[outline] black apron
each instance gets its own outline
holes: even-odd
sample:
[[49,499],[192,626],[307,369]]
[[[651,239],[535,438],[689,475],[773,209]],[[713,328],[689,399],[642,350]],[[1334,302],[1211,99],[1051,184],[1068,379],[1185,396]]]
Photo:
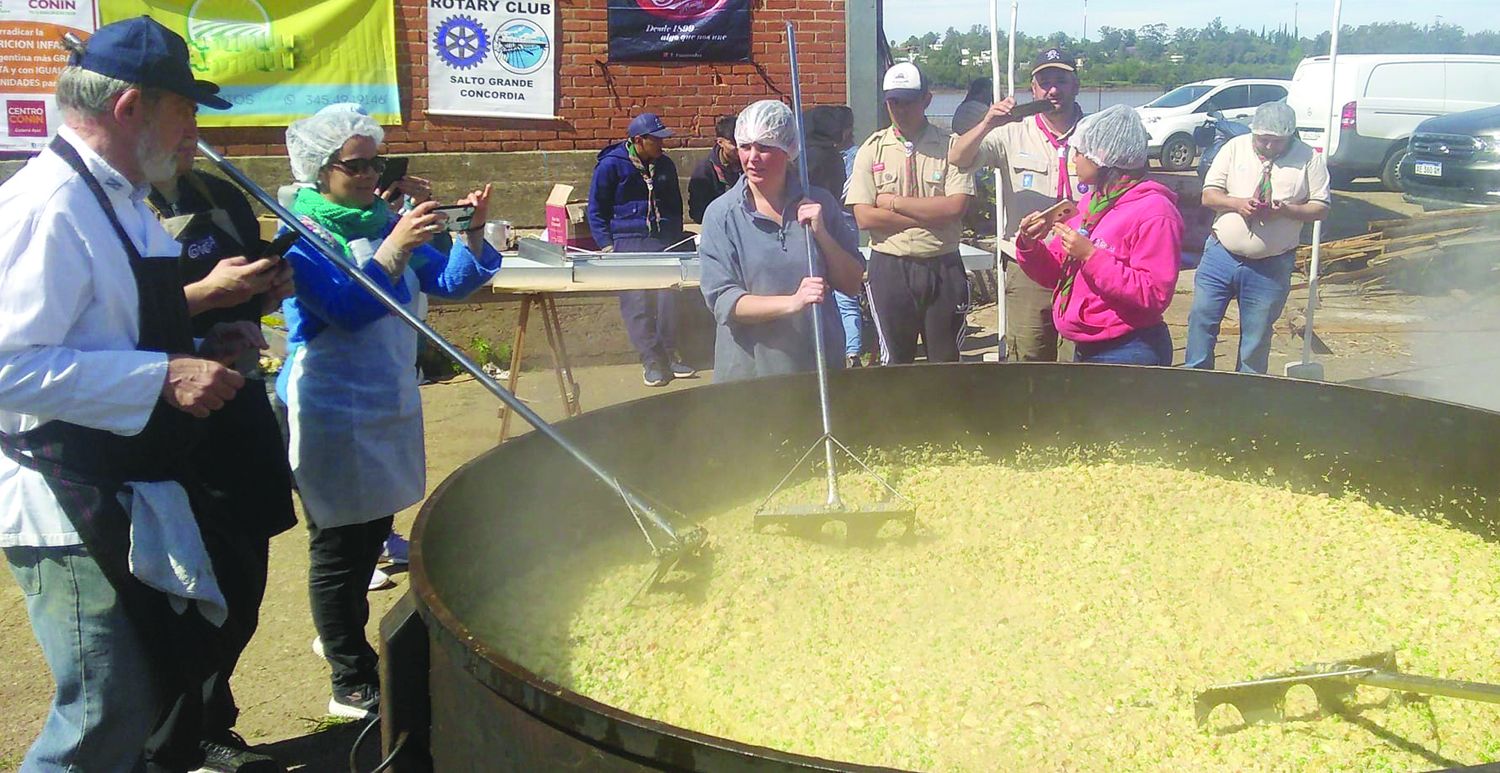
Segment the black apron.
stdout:
[[[231,521],[229,525],[253,539],[267,539],[297,524],[291,495],[292,481],[285,444],[263,380],[254,377],[221,408],[202,421],[202,439],[193,458],[197,476]],[[163,224],[183,248],[180,281],[186,284],[204,279],[216,264],[225,258],[252,254],[248,239],[223,227],[229,220],[227,211],[219,208],[208,186],[192,171],[179,180],[180,198],[175,208],[153,190],[149,203],[163,219],[180,220],[180,227]],[[237,307],[207,311],[192,318],[194,336],[203,337],[215,322],[244,321],[259,323],[262,298],[258,296]]]
[[[0,448],[14,461],[41,474],[87,550],[117,594],[120,603],[147,652],[164,709],[187,714],[202,710],[191,701],[206,680],[220,669],[239,601],[225,591],[231,619],[222,628],[210,624],[192,607],[184,615],[172,611],[168,596],[140,582],[129,570],[130,514],[115,497],[128,481],[179,481],[185,488],[217,578],[231,575],[242,565],[241,549],[215,525],[224,518],[212,516],[214,504],[193,479],[191,462],[200,425],[193,417],[159,399],[143,432],[131,437],[55,420],[18,435],[0,435]],[[73,147],[59,136],[48,146],[81,176],[103,209],[127,253],[138,289],[140,320],[138,350],[174,354],[193,354],[194,342],[175,256],[143,258],[125,231],[103,189]],[[202,757],[195,741],[157,755],[158,761],[175,767],[194,768]]]

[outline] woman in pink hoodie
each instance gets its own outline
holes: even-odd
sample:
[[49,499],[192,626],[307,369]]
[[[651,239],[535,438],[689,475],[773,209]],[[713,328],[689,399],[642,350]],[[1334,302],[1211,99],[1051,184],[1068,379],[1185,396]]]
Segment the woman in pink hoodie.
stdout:
[[1135,111],[1121,104],[1084,119],[1077,129],[1071,144],[1081,190],[1088,191],[1076,215],[1065,223],[1051,223],[1038,212],[1027,216],[1018,224],[1017,261],[1025,273],[1044,287],[1053,288],[1053,317],[1060,336],[1075,343],[1077,362],[1171,366],[1174,347],[1163,316],[1175,292],[1184,226],[1172,190],[1146,178],[1148,133]]

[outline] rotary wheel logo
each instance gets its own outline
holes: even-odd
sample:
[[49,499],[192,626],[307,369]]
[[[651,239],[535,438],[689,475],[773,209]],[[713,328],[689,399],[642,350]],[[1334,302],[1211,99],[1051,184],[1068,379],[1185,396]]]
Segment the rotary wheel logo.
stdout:
[[687,22],[701,19],[717,12],[726,5],[727,0],[635,0],[636,5],[650,15],[675,22]]
[[494,50],[496,61],[504,68],[516,74],[527,74],[535,72],[543,67],[549,60],[550,42],[546,34],[537,24],[525,19],[516,19],[503,23],[498,29]]
[[463,15],[455,15],[440,23],[435,33],[436,50],[441,59],[455,69],[470,69],[481,63],[489,50],[489,39],[484,29],[476,19]]

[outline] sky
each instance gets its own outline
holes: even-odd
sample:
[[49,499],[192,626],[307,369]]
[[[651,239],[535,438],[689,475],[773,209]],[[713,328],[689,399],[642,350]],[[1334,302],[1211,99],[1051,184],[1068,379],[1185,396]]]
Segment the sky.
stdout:
[[[1093,40],[1100,25],[1132,29],[1154,23],[1165,23],[1169,29],[1202,27],[1219,16],[1227,27],[1272,28],[1284,23],[1291,26],[1295,12],[1298,29],[1305,38],[1331,29],[1332,0],[1255,0],[1251,2],[1227,2],[1215,0],[1019,0],[1018,29],[1033,36],[1061,30],[1076,38],[1083,35],[1085,1],[1089,36]],[[1492,0],[1344,0],[1341,19],[1346,26],[1389,21],[1431,24],[1440,17],[1443,24],[1456,24],[1470,31],[1500,28],[1500,2]],[[899,41],[931,31],[942,32],[950,26],[964,31],[974,24],[988,26],[989,8],[988,0],[883,0],[886,37]],[[1001,28],[1008,31],[1009,0],[1000,0]]]

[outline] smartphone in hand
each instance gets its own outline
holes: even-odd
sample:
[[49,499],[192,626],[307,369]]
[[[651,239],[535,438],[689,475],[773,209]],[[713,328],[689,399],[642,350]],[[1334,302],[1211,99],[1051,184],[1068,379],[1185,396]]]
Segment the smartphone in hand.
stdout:
[[438,214],[444,218],[444,228],[451,232],[464,231],[470,229],[475,209],[473,205],[451,205],[434,208],[431,212]]
[[1075,216],[1079,212],[1076,203],[1067,199],[1063,199],[1040,213],[1042,218],[1048,222],[1049,228],[1056,223],[1065,222]]
[[387,158],[386,166],[377,183],[377,189],[383,193],[398,181],[407,176],[410,158],[397,156]]
[[1041,100],[1035,100],[1017,105],[1012,108],[1009,114],[1012,118],[1019,120],[1048,111],[1052,106],[1048,100],[1043,99]]
[[280,260],[285,254],[300,237],[296,231],[288,230],[269,242],[263,244],[262,248],[254,258],[262,259]]

